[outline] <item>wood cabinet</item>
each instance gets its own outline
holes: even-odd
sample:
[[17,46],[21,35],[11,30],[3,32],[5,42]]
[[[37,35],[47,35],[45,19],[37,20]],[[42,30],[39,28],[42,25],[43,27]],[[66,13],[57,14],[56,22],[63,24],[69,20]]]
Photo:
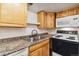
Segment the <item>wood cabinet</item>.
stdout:
[[49,39],[48,39],[46,40],[45,40],[34,45],[29,47],[29,56],[49,56]]
[[40,48],[30,53],[30,56],[42,56],[42,48]]
[[49,54],[49,44],[47,44],[43,46],[42,51],[43,49],[42,54],[44,56],[48,56]]
[[66,10],[59,12],[56,13],[56,18],[61,18],[67,16],[75,15],[79,14],[79,7],[73,7],[75,8],[70,8]]
[[51,29],[55,28],[55,13],[49,12],[48,12],[41,11],[37,13],[38,18],[37,16],[38,23],[40,23],[40,26],[39,24],[38,28],[43,29]]
[[48,11],[47,16],[46,23],[47,29],[54,29],[55,27],[55,13],[49,12]]
[[0,26],[4,26],[13,27],[25,27],[26,25],[26,20],[27,16],[26,18],[27,12],[26,13],[27,9],[27,4],[21,3],[1,3],[0,6]]
[[39,23],[41,24],[37,27],[41,29],[46,29],[46,12],[42,11],[41,11],[37,13],[37,19],[38,23]]

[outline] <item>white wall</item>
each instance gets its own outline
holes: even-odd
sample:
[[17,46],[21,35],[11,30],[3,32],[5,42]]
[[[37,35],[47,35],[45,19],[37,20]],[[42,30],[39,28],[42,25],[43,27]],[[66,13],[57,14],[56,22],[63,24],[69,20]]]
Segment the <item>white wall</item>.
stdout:
[[0,40],[2,38],[6,38],[18,36],[24,35],[26,31],[25,30],[24,28],[18,29],[20,28],[0,28]]
[[[37,14],[35,12],[29,11],[28,12],[28,16],[27,20],[28,18],[27,22],[30,23],[37,23]],[[29,27],[25,29],[30,29],[30,31],[34,29],[36,29],[39,33],[43,32],[47,32],[47,30],[42,30],[38,29],[36,25],[29,25],[31,26],[27,26]],[[30,32],[29,31],[29,33],[30,33]]]
[[[47,32],[53,33],[51,32],[53,31],[46,30],[42,30],[38,29],[36,25],[28,25],[27,28],[6,28],[0,27],[0,39],[5,38],[14,37],[26,35],[30,35],[32,30],[35,29],[40,33]],[[28,12],[28,16],[27,20],[28,18],[27,22],[29,22],[36,23],[37,21],[37,17],[36,13],[29,11]]]
[[36,13],[32,12],[33,11],[28,11],[28,16],[27,21],[28,23],[32,22],[33,23],[37,23],[37,17]]

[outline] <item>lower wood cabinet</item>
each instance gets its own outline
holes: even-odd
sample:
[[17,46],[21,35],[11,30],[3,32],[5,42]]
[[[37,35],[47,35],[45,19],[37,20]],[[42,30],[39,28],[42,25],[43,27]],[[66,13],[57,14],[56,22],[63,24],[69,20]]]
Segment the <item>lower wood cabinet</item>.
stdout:
[[30,56],[41,56],[42,54],[42,48],[40,48],[30,53]]
[[29,56],[49,56],[49,39],[48,39],[46,40],[45,40],[34,45],[29,47]]
[[45,44],[47,45],[44,45],[42,49],[43,51],[42,50],[43,54],[41,55],[45,56],[48,56],[49,54],[49,44]]

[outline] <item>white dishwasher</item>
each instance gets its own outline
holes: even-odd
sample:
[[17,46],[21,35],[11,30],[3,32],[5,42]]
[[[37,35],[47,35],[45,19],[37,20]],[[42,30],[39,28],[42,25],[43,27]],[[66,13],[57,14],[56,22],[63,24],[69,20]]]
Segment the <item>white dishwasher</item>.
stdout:
[[21,50],[8,55],[6,56],[28,56],[28,48],[23,49]]

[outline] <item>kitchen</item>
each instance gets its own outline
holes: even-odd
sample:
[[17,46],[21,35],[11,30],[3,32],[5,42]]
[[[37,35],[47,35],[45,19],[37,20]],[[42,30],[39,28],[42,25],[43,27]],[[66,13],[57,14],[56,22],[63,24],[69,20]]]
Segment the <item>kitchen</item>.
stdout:
[[0,56],[79,56],[79,48],[78,50],[79,44],[79,3],[27,3],[29,4],[25,3],[0,3]]

